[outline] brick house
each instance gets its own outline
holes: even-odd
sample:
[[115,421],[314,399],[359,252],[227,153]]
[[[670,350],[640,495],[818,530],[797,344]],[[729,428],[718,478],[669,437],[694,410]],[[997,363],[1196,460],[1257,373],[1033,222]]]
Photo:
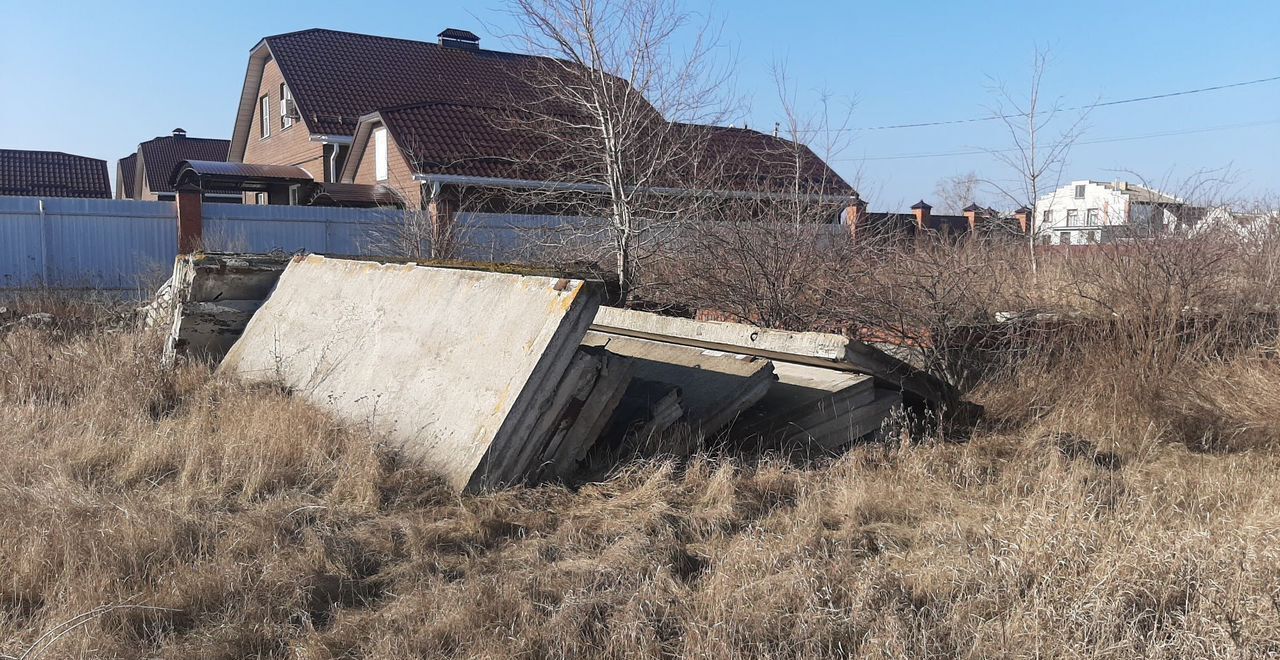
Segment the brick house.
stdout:
[[[543,57],[481,49],[478,36],[463,30],[445,29],[434,43],[316,29],[266,37],[251,49],[228,158],[232,162],[299,166],[317,181],[394,189],[407,208],[428,210],[433,216],[454,212],[441,201],[458,198],[466,188],[506,189],[557,181],[557,173],[533,166],[523,157],[541,147],[527,131],[504,129],[494,120],[496,112],[547,102],[534,80],[549,67]],[[705,147],[738,167],[740,176],[726,185],[750,189],[764,179],[803,176],[818,183],[822,193],[845,200],[854,190],[807,148],[749,129],[669,124],[654,110],[657,120],[697,134]],[[798,161],[770,162],[765,154],[799,153]],[[679,186],[682,172],[672,172],[669,184]]]
[[31,196],[111,199],[111,190],[106,161],[62,152],[0,149],[0,196]]
[[[116,184],[116,198],[152,201],[174,201],[175,193],[170,179],[179,163],[189,160],[214,161],[225,161],[230,144],[230,140],[188,137],[185,130],[176,127],[170,135],[157,137],[139,144],[136,152],[118,160]],[[242,198],[239,193],[205,192],[204,201],[239,203]]]

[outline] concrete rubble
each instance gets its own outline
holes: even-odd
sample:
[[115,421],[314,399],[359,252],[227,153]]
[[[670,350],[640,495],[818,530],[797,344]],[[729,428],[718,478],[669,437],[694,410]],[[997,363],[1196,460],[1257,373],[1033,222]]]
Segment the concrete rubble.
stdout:
[[[220,370],[248,381],[271,381],[348,421],[374,429],[409,458],[436,470],[459,492],[547,480],[573,481],[601,471],[590,463],[601,456],[618,458],[636,446],[676,455],[715,442],[784,449],[802,447],[834,450],[877,432],[903,401],[939,405],[950,400],[948,386],[881,352],[837,335],[775,331],[734,323],[704,322],[601,306],[602,287],[579,278],[441,265],[396,264],[354,259],[211,254],[179,257],[173,277],[151,308],[153,323],[170,327],[166,358],[221,359]],[[698,441],[693,447],[662,442],[677,435]]]

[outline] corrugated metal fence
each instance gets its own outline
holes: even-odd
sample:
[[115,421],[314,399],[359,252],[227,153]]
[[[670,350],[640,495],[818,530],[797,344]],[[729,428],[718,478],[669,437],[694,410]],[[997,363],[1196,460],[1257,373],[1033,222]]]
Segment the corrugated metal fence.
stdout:
[[[169,275],[176,252],[176,208],[173,202],[19,197],[0,197],[0,288],[47,287],[61,289],[95,289],[143,293],[151,291]],[[378,254],[377,244],[386,240],[403,217],[397,212],[372,209],[206,204],[203,211],[206,249],[260,252],[301,250],[337,254]]]

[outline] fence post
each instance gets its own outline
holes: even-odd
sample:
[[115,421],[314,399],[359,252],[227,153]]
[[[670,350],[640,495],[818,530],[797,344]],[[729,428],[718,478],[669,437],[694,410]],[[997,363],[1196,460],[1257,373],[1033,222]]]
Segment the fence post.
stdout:
[[176,194],[177,220],[177,245],[179,254],[190,254],[202,249],[203,241],[202,202],[202,190],[193,184],[186,184],[178,187]]

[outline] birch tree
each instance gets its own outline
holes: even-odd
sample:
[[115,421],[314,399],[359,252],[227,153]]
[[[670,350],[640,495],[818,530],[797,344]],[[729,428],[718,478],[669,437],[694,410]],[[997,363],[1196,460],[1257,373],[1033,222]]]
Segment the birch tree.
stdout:
[[610,256],[624,302],[637,284],[637,264],[662,241],[663,233],[681,219],[695,201],[687,195],[658,194],[676,188],[697,189],[696,180],[707,174],[698,166],[706,137],[696,124],[716,124],[725,118],[724,90],[729,76],[712,58],[719,44],[713,25],[684,10],[673,0],[510,0],[509,10],[519,26],[515,39],[525,52],[546,55],[545,70],[531,82],[540,89],[544,102],[516,110],[518,130],[538,134],[541,146],[530,157],[555,173],[558,187],[535,191],[538,204],[602,222],[579,224],[577,231],[591,234]]
[[[1025,89],[1018,91],[1003,83],[993,83],[992,92],[995,99],[990,109],[992,118],[1002,123],[1008,141],[1003,147],[986,149],[999,162],[1006,166],[1013,175],[1011,180],[1002,181],[991,179],[986,181],[1016,207],[1035,209],[1037,200],[1046,193],[1058,187],[1071,149],[1084,132],[1086,119],[1093,106],[1073,110],[1066,108],[1060,99],[1050,99],[1045,95],[1043,84],[1050,57],[1049,51],[1038,47],[1034,53],[1030,76]],[[1028,228],[1027,244],[1032,274],[1036,274],[1036,258],[1037,218],[1031,218]]]

